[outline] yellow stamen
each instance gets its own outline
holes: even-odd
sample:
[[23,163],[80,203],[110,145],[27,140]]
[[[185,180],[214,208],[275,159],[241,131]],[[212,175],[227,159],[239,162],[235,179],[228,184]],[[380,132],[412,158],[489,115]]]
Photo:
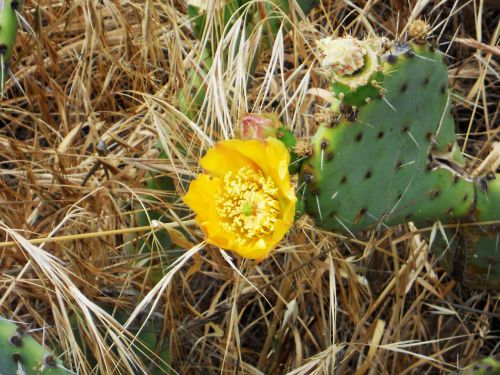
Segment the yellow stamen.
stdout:
[[222,227],[227,231],[235,233],[240,241],[247,242],[265,235],[271,234],[274,230],[275,224],[279,217],[280,211],[280,204],[278,198],[278,191],[271,177],[264,177],[261,171],[255,170],[250,167],[246,166],[240,169],[236,172],[228,172],[224,177],[224,184],[219,193],[216,200],[216,208],[222,220]]

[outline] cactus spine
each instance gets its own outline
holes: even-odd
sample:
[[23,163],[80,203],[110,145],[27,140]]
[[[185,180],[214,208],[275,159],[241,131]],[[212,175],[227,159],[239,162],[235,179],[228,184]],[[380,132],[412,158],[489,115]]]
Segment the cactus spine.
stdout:
[[35,341],[31,336],[22,334],[15,323],[2,318],[0,318],[0,375],[20,374],[33,375],[68,375],[72,373],[63,367],[60,360],[57,360],[53,353]]
[[0,93],[3,93],[4,84],[7,78],[8,70],[8,61],[11,55],[17,32],[18,24],[17,12],[20,8],[23,2],[16,0],[0,0]]

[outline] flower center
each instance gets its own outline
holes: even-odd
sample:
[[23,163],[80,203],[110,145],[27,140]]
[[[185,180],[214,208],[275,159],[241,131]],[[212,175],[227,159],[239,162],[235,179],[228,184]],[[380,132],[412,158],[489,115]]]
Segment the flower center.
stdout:
[[217,211],[222,220],[222,226],[225,230],[230,231],[238,235],[240,240],[246,241],[272,233],[280,213],[280,204],[278,198],[278,191],[272,178],[263,176],[262,171],[257,171],[247,166],[241,168],[236,172],[228,172],[224,177],[224,184],[216,199],[216,205]]

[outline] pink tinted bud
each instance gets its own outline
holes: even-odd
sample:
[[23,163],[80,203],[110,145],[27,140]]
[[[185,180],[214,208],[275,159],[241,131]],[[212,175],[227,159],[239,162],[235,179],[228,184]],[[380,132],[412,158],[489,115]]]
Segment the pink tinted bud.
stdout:
[[275,136],[282,125],[278,118],[276,114],[272,113],[256,113],[252,114],[247,114],[242,117],[240,121],[240,139],[264,139],[271,136]]

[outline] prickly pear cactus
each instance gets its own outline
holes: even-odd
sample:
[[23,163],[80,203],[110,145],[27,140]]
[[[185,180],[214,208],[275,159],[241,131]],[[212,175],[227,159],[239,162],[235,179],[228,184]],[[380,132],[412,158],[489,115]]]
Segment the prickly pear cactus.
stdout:
[[21,6],[23,2],[15,0],[0,0],[0,94],[3,90],[3,86],[7,76],[7,64],[11,54],[12,54],[12,48],[16,37],[18,25],[18,19],[16,13]]
[[68,375],[72,373],[63,367],[60,361],[56,359],[53,353],[39,344],[30,335],[24,335],[20,333],[16,324],[2,318],[0,318],[0,375],[12,375],[16,374],[37,375]]
[[366,54],[371,66],[368,79],[359,80],[352,86],[345,85],[345,79],[334,81],[333,85],[340,85],[343,91],[339,93],[339,108],[345,115],[340,116],[337,123],[322,125],[312,140],[314,155],[302,164],[301,179],[306,183],[303,193],[307,212],[315,218],[318,225],[330,230],[355,231],[411,221],[422,224],[436,220],[448,221],[466,215],[474,200],[474,184],[464,178],[457,172],[463,165],[463,159],[456,146],[447,85],[447,72],[440,53],[428,46],[412,43],[397,46],[383,54]]
[[[500,221],[498,180],[500,176],[492,175],[473,180],[464,173],[465,162],[456,142],[447,81],[447,68],[443,62],[441,53],[425,42],[420,34],[416,32],[415,40],[407,43],[390,43],[378,37],[361,41],[351,38],[326,39],[318,43],[323,67],[328,67],[334,95],[337,100],[331,107],[336,120],[321,125],[311,141],[312,155],[304,161],[301,167],[298,193],[308,214],[314,219],[317,225],[325,229],[352,233],[363,230],[395,225],[411,221],[421,226],[431,225],[436,221],[455,223],[459,221]],[[467,231],[465,258],[460,279],[466,283],[481,280],[476,286],[499,287],[500,268],[500,251],[494,251],[498,246],[498,226],[486,226]]]

